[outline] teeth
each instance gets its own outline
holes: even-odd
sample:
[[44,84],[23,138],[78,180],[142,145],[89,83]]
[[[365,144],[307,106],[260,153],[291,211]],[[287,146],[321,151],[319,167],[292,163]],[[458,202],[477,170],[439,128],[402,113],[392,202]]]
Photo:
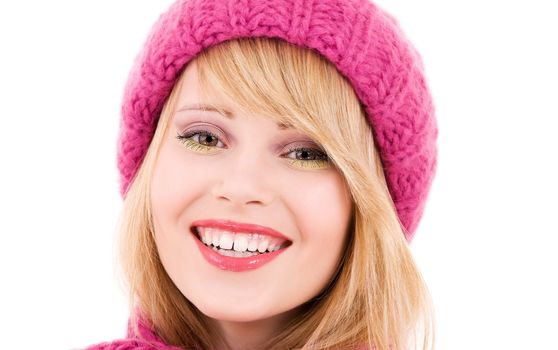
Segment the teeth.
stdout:
[[255,252],[258,248],[258,240],[254,239],[249,241],[247,249],[252,252]]
[[248,239],[247,235],[243,234],[237,234],[235,235],[234,244],[234,250],[238,252],[243,252],[247,250],[248,246]]
[[222,233],[221,236],[219,244],[219,247],[223,249],[231,249],[233,246],[233,242],[234,242],[233,238],[234,238],[232,234],[228,233]]
[[204,233],[199,234],[201,235],[202,242],[205,244],[208,244],[207,237],[208,236]]
[[205,245],[209,246],[221,254],[226,256],[241,257],[256,255],[261,253],[277,251],[281,247],[285,240],[278,238],[263,235],[255,233],[236,233],[214,228],[198,227],[197,230],[201,240]]
[[275,240],[271,246],[268,250],[273,251],[277,251],[281,246],[283,242],[280,240]]
[[267,239],[263,239],[259,242],[258,247],[258,251],[261,253],[265,252],[267,249],[269,242]]
[[235,251],[233,256],[236,257],[247,257],[251,256],[258,255],[257,253],[245,252],[241,252]]
[[222,250],[216,247],[212,247],[211,249],[215,251],[221,255],[233,257],[247,257],[259,255],[259,253],[253,252],[238,252],[230,250]]
[[210,230],[210,233],[211,241],[207,243],[212,244],[215,246],[219,246],[220,239],[220,235],[216,230],[212,229],[208,229],[206,230]]
[[229,250],[218,250],[218,253],[222,255],[232,257],[234,254],[234,252]]

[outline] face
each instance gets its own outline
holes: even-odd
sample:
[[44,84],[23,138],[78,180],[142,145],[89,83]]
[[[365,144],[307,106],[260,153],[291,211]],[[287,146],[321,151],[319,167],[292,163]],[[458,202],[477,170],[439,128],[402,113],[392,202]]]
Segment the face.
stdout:
[[[324,159],[325,155],[309,137],[291,128],[280,127],[271,119],[243,112],[238,105],[222,96],[216,101],[200,100],[195,63],[191,63],[185,71],[184,83],[179,95],[175,114],[171,119],[154,168],[151,186],[152,210],[157,248],[165,269],[177,287],[202,313],[216,320],[245,322],[263,320],[289,313],[321,292],[331,279],[340,261],[350,219],[351,198],[339,172]],[[200,105],[209,103],[223,107],[228,113],[199,109]]]

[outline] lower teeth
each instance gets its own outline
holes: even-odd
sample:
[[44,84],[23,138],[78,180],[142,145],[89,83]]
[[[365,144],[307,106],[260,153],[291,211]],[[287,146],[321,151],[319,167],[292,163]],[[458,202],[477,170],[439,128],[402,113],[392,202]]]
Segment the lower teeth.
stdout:
[[214,246],[210,246],[211,250],[212,249],[221,255],[225,256],[234,257],[249,257],[259,255],[263,253],[249,251],[239,252],[233,250],[221,249]]

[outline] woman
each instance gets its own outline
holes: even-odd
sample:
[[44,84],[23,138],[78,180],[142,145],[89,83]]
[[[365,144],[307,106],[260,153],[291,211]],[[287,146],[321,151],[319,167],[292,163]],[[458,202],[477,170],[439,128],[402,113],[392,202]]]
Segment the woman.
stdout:
[[354,0],[316,1],[184,1],[177,1],[157,22],[134,66],[124,96],[118,154],[124,208],[121,223],[121,260],[130,295],[131,314],[127,338],[97,345],[88,349],[340,349],[363,348],[390,349],[427,348],[431,345],[433,317],[427,290],[408,247],[418,224],[436,168],[437,127],[420,57],[400,30],[395,20],[370,2]]

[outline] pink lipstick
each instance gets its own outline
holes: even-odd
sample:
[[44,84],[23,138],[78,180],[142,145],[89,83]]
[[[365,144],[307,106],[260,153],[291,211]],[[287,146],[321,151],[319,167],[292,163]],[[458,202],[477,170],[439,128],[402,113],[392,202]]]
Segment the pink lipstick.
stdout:
[[[199,220],[192,223],[191,230],[194,236],[199,249],[204,258],[211,264],[223,270],[233,271],[237,272],[250,270],[258,268],[266,264],[285,251],[288,246],[292,243],[286,236],[268,227],[254,224],[242,223],[235,222],[230,220],[219,219],[217,220]],[[237,238],[234,243],[236,252],[232,250],[233,240],[236,236]],[[259,249],[255,249],[259,242]],[[242,257],[234,255],[244,255]],[[247,246],[249,241],[250,248]],[[252,256],[244,256],[247,254]]]

